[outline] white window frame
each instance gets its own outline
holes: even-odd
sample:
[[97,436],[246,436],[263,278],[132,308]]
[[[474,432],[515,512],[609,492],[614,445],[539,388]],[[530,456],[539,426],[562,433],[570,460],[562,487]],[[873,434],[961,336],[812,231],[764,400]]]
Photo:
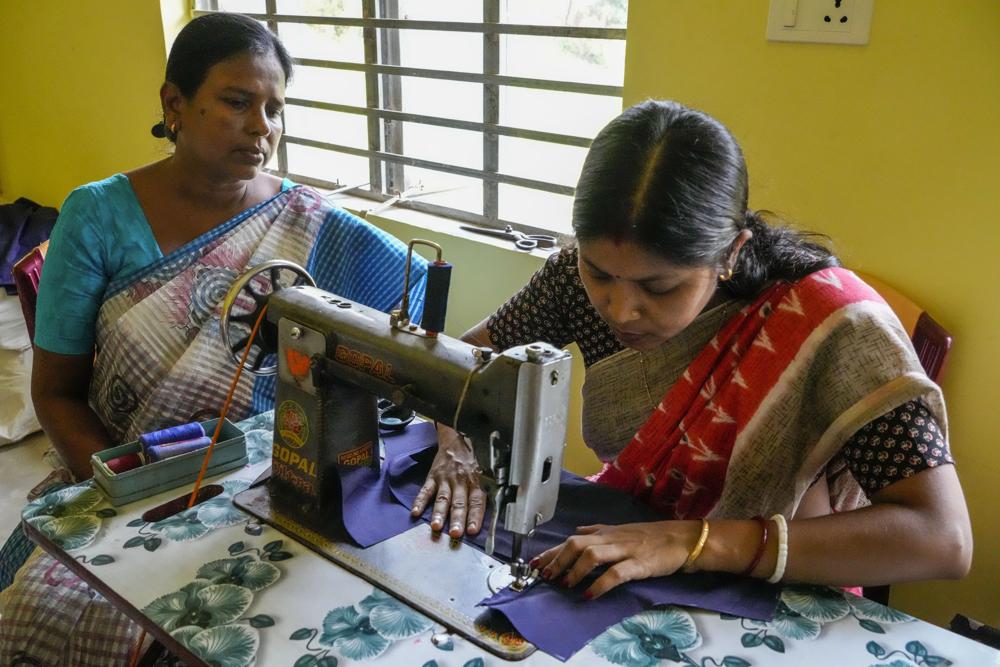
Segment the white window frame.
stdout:
[[[501,0],[482,0],[484,22],[426,21],[380,17],[398,15],[398,0],[361,0],[362,17],[328,17],[279,14],[276,0],[265,0],[265,14],[244,14],[267,24],[276,35],[280,23],[362,27],[365,63],[302,58],[293,58],[296,65],[364,72],[366,84],[366,103],[365,107],[292,97],[286,98],[286,106],[298,106],[366,116],[369,141],[364,149],[284,133],[277,152],[277,172],[293,181],[383,202],[396,197],[394,205],[486,227],[502,228],[508,225],[529,232],[549,232],[518,221],[500,219],[498,189],[500,183],[572,197],[576,189],[571,186],[499,172],[499,136],[514,137],[552,144],[589,148],[592,138],[500,125],[500,86],[512,86],[622,98],[622,86],[499,75],[500,35],[519,35],[624,40],[627,29],[499,23]],[[399,63],[398,29],[469,32],[483,35],[483,73],[406,67]],[[481,83],[483,100],[483,123],[400,111],[400,76]],[[483,142],[483,168],[477,169],[412,157],[398,151],[401,141],[401,121],[479,132]],[[483,184],[482,214],[399,196],[404,165],[479,179]],[[289,171],[287,148],[289,143],[368,158],[369,184],[360,188]],[[207,9],[199,9],[192,0],[193,16],[217,12],[216,0],[202,0]]]

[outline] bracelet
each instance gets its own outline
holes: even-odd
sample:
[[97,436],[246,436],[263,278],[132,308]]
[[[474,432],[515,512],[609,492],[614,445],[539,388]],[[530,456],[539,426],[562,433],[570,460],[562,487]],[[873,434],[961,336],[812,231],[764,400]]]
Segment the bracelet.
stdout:
[[685,572],[689,572],[692,566],[701,553],[707,541],[709,533],[709,521],[703,517],[701,531],[698,539],[694,546],[691,550],[681,569]]
[[765,552],[768,535],[768,522],[762,516],[758,515],[751,518],[761,526],[761,539],[750,565],[741,573],[741,576],[750,576],[757,567]]
[[767,579],[768,583],[778,583],[782,578],[786,569],[788,550],[788,532],[787,523],[785,517],[780,513],[772,516],[770,519],[776,523],[778,530],[778,548],[775,569],[771,576]]

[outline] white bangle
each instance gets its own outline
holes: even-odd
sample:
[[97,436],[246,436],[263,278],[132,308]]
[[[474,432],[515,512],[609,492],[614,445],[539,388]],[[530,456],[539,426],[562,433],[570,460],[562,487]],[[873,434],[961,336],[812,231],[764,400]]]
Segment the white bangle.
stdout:
[[767,580],[768,583],[776,584],[783,578],[786,567],[788,551],[788,529],[785,517],[780,513],[772,516],[771,520],[775,522],[778,529],[778,547],[776,565],[773,573]]

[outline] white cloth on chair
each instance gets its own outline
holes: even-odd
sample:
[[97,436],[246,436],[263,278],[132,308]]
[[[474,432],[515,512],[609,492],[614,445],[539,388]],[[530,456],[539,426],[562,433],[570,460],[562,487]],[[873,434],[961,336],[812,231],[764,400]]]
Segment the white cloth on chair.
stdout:
[[18,298],[0,290],[0,446],[15,442],[40,429],[30,397],[30,386],[32,355],[32,348]]

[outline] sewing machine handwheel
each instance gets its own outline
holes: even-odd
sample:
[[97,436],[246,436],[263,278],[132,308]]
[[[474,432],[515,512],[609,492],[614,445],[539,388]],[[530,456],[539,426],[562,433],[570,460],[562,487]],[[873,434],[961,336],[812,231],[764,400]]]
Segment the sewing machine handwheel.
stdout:
[[[294,263],[282,260],[272,260],[260,264],[241,274],[229,289],[223,302],[220,320],[220,329],[223,343],[235,362],[239,364],[252,329],[271,294],[280,289],[303,284],[315,286],[315,282],[305,269]],[[277,342],[273,327],[262,324],[252,344],[243,370],[255,375],[274,375],[278,369],[275,363],[264,365],[268,357],[277,351]]]

